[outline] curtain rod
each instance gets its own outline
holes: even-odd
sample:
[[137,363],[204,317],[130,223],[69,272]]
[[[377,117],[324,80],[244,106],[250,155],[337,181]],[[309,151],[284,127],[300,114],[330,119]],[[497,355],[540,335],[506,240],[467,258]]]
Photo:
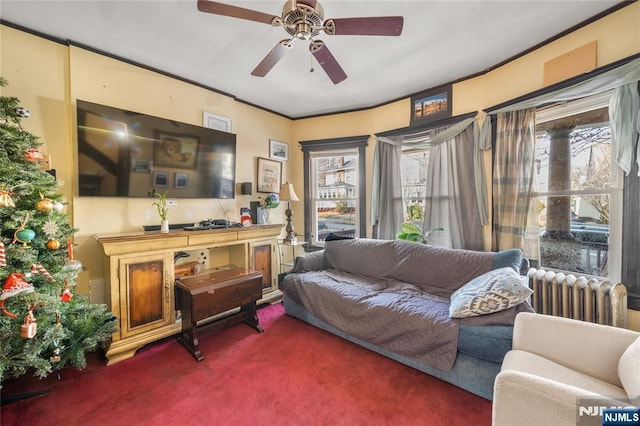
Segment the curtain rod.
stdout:
[[374,134],[377,137],[389,137],[407,134],[409,132],[413,133],[422,131],[426,131],[435,128],[451,124],[454,124],[469,118],[475,117],[479,113],[476,111],[456,116],[424,124],[409,126],[403,128],[395,129]]

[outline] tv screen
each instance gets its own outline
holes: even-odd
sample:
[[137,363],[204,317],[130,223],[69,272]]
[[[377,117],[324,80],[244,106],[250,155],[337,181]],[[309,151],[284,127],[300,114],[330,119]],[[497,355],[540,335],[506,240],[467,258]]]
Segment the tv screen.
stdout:
[[147,115],[140,113],[97,104],[77,99],[78,172],[79,196],[129,197],[147,197],[150,191],[162,192],[169,191],[169,198],[235,198],[235,171],[236,135],[216,130]]

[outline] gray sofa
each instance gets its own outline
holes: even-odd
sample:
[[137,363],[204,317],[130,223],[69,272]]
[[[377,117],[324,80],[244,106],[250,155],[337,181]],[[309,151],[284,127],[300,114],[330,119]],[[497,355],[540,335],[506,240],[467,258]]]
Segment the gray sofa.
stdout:
[[455,385],[487,399],[492,399],[494,381],[505,355],[511,348],[514,319],[519,312],[532,310],[527,301],[489,314],[462,318],[450,318],[451,295],[466,284],[492,273],[508,270],[518,271],[524,270],[521,250],[509,250],[497,253],[447,249],[402,241],[392,241],[365,239],[346,240],[327,241],[323,250],[297,257],[292,271],[285,278],[283,284],[284,295],[283,302],[287,314],[390,358]]

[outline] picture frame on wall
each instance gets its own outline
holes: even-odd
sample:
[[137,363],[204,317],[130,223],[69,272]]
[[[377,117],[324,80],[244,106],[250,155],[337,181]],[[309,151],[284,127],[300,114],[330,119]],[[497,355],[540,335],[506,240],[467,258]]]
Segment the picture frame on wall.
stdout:
[[229,118],[207,112],[203,112],[203,127],[209,128],[225,132],[232,133],[232,120]]
[[282,172],[282,162],[264,158],[258,156],[257,167],[257,192],[269,193],[273,192],[277,193],[280,191]]
[[178,189],[186,189],[188,186],[188,178],[189,178],[188,174],[184,173],[175,173],[175,176],[174,187]]
[[152,168],[152,161],[147,159],[140,159],[134,158],[132,161],[132,168],[133,172],[140,173],[150,173]]
[[154,166],[161,167],[168,167],[188,169],[196,169],[197,165],[199,138],[192,135],[171,133],[163,131],[156,131],[154,136],[157,142],[154,145]]
[[154,172],[154,176],[153,185],[155,187],[165,188],[169,186],[169,174],[166,172]]
[[411,97],[411,125],[415,125],[427,123],[451,117],[452,109],[452,91],[451,84],[437,88],[428,90],[417,94]]
[[270,158],[282,161],[288,161],[288,143],[282,142],[276,140],[270,139]]

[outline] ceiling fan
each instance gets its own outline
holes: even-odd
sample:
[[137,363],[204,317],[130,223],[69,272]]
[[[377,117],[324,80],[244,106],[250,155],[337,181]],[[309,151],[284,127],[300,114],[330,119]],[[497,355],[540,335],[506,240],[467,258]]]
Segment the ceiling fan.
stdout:
[[293,47],[296,40],[310,40],[309,50],[335,85],[348,78],[346,74],[323,41],[314,39],[322,30],[329,35],[359,35],[398,36],[402,33],[403,21],[403,16],[366,17],[330,19],[324,20],[324,11],[321,5],[315,0],[287,0],[283,8],[281,16],[270,15],[266,13],[231,5],[207,0],[198,0],[198,11],[248,20],[268,24],[274,27],[283,27],[291,37],[280,41],[265,57],[252,72],[253,76],[263,77],[273,68],[289,49]]

